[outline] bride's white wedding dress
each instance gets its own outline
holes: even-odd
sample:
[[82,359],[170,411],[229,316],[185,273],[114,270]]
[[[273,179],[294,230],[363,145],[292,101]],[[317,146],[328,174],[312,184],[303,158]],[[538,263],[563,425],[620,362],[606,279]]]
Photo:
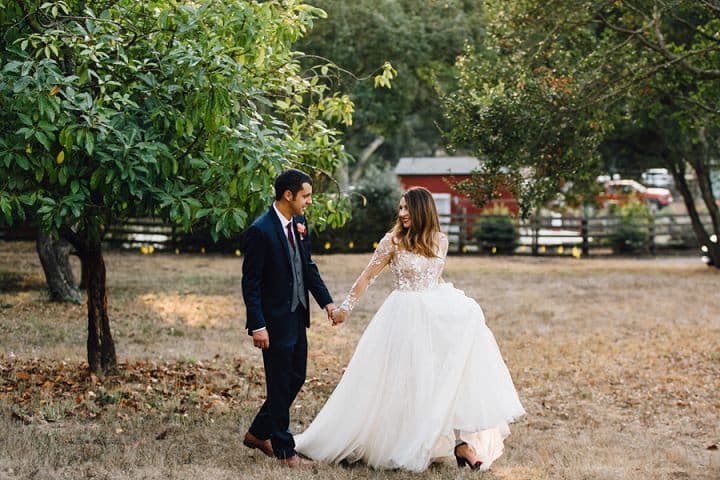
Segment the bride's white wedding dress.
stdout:
[[448,283],[442,283],[441,277],[448,246],[447,236],[441,234],[438,256],[431,258],[398,249],[389,233],[380,242],[368,266],[353,286],[341,308],[350,311],[363,293],[388,263],[395,277],[395,289],[387,298],[367,327],[343,376],[333,393],[306,431],[295,437],[297,451],[315,460],[329,463],[361,460],[373,467],[422,471],[434,460],[453,455],[455,445],[463,441],[473,446],[485,470],[502,454],[504,438],[509,434],[508,423],[525,413],[492,333],[485,324],[483,312],[476,302]]

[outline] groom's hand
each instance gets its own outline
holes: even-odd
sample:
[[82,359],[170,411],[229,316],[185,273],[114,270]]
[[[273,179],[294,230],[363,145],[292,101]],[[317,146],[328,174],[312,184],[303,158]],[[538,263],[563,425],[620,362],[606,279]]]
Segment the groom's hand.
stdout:
[[348,316],[348,312],[344,310],[340,309],[335,309],[332,316],[332,323],[334,326],[342,323],[346,320]]
[[265,349],[269,348],[269,336],[266,328],[262,330],[256,331],[252,333],[252,337],[254,346],[261,349]]
[[334,325],[333,316],[333,312],[334,312],[336,308],[331,302],[330,304],[326,305],[325,309],[327,313],[328,319],[332,325],[333,323]]

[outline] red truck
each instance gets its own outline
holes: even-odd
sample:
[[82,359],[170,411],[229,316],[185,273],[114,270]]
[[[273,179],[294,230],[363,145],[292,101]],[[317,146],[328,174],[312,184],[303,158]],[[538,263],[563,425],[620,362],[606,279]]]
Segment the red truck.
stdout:
[[661,209],[672,203],[673,199],[671,192],[667,188],[651,187],[646,187],[636,181],[628,179],[612,180],[606,182],[604,190],[598,197],[598,203],[600,207],[604,207],[610,204],[615,204],[621,206],[628,202],[631,198],[635,198],[646,203],[651,209]]

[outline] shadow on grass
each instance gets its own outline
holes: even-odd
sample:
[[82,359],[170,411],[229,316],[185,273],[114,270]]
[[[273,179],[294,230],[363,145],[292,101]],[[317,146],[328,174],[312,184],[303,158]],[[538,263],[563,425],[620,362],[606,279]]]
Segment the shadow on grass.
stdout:
[[46,288],[45,282],[33,276],[24,275],[17,272],[9,271],[0,271],[0,292],[9,293],[14,293],[32,290],[42,290]]

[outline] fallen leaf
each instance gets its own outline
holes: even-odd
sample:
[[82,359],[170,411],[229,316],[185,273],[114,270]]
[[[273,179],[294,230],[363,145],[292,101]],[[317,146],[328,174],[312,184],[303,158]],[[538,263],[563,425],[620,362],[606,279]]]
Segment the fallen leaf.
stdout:
[[21,422],[25,425],[29,425],[32,421],[31,418],[25,415],[15,412],[13,412],[12,415],[13,419],[14,419]]

